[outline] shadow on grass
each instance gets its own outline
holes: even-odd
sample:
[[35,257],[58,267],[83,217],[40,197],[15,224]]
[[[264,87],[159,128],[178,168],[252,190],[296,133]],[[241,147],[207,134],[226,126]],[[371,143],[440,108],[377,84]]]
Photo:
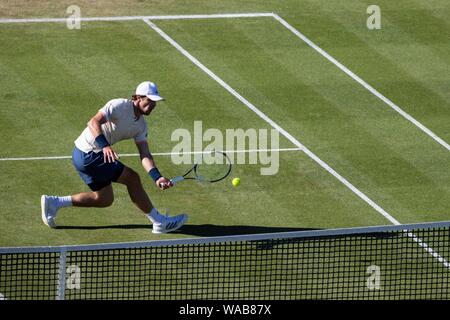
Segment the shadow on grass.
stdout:
[[208,224],[200,225],[190,225],[189,224],[180,228],[179,232],[184,234],[203,237],[222,236],[234,235],[249,234],[273,233],[286,232],[297,231],[318,230],[316,229],[299,228],[283,227],[276,227],[254,226],[248,226],[236,225],[228,226]]
[[151,230],[153,226],[149,223],[150,224],[136,224],[116,225],[95,226],[57,226],[56,229],[61,230],[91,230],[112,229],[147,229]]
[[[252,226],[235,225],[230,226],[207,224],[199,225],[187,224],[172,233],[203,237],[222,236],[248,234],[275,233],[284,232],[299,231],[318,230],[320,229],[308,228],[276,227]],[[62,230],[90,230],[113,229],[152,229],[152,224],[128,224],[126,225],[116,225],[94,226],[58,226],[57,229]]]

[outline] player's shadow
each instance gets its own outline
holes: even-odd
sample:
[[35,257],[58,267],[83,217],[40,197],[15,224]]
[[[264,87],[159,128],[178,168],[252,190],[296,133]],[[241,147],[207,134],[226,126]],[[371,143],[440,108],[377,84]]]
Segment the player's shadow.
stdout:
[[67,225],[57,226],[56,229],[63,230],[90,230],[111,229],[147,229],[151,230],[153,226],[149,223],[150,224],[134,224],[118,225],[114,225],[92,226],[88,226],[72,225],[74,226]]
[[188,224],[180,228],[178,232],[183,234],[201,237],[227,236],[232,235],[255,234],[270,233],[289,232],[293,231],[297,231],[318,230],[318,229],[303,228],[281,227],[250,226],[246,225],[233,225],[229,226],[208,224],[198,225]]
[[[207,224],[197,225],[191,224],[187,224],[173,233],[204,237],[222,236],[235,235],[250,234],[273,233],[296,231],[318,230],[320,229],[308,228],[277,227],[254,226],[234,225],[230,226]],[[89,230],[112,229],[145,229],[152,230],[152,224],[128,224],[126,225],[115,225],[93,226],[58,226],[57,229],[66,230]]]

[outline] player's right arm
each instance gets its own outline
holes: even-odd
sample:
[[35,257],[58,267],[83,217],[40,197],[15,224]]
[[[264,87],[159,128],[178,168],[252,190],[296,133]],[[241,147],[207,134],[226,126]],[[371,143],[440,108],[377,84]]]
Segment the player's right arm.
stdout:
[[104,136],[101,129],[101,125],[107,122],[106,115],[100,110],[95,116],[90,119],[87,125],[92,134],[95,139],[96,143],[101,147],[104,155],[104,161],[111,163],[118,159],[118,155],[115,152],[111,147]]

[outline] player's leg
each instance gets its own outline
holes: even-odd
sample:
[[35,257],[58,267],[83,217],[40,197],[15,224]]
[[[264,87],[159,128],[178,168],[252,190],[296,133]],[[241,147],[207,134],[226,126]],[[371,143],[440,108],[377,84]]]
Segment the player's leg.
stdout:
[[96,207],[98,208],[110,206],[114,200],[112,185],[110,184],[103,187],[99,190],[95,191],[80,193],[69,196],[64,196],[64,197],[44,195],[41,196],[41,213],[43,222],[48,226],[53,228],[56,227],[55,221],[58,210],[63,207],[75,206],[80,207]]
[[85,192],[72,195],[71,198],[72,205],[78,207],[106,207],[111,206],[114,200],[114,196],[113,189],[111,184],[110,184],[97,191]]
[[92,192],[85,192],[67,196],[51,196],[43,195],[41,198],[41,209],[42,219],[45,224],[51,227],[56,227],[55,221],[58,210],[63,207],[75,206],[82,207],[105,207],[109,206],[113,203],[114,199],[113,191],[111,183],[116,181],[121,174],[125,166],[118,161],[111,163],[105,163],[103,157],[103,153],[95,153],[93,152],[85,153],[74,147],[72,159],[75,167],[80,176],[89,187]]
[[126,185],[129,196],[133,203],[145,214],[149,213],[153,209],[153,205],[142,185],[141,178],[140,180],[139,174],[130,168],[125,166],[125,167],[121,175],[117,180],[117,182]]
[[176,230],[182,226],[187,220],[187,214],[182,214],[172,217],[162,215],[154,208],[150,199],[144,189],[138,173],[131,169],[132,168],[125,167],[121,175],[116,182],[126,185],[130,197],[133,202],[147,217],[153,224],[153,233],[164,233]]

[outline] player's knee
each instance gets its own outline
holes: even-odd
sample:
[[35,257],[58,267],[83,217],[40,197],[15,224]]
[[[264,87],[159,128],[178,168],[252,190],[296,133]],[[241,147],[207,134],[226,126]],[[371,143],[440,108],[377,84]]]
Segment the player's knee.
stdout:
[[99,208],[100,207],[108,207],[112,205],[114,201],[114,195],[112,194],[97,194],[96,202]]
[[138,185],[141,184],[141,180],[139,174],[135,171],[129,167],[125,167],[125,169],[122,174],[117,181],[118,182],[126,185],[129,187],[133,187]]
[[114,197],[112,196],[110,197],[109,197],[103,200],[103,207],[108,207],[112,205],[114,201]]
[[132,184],[140,184],[141,182],[139,174],[135,171],[131,169],[130,168],[129,177],[129,182]]

